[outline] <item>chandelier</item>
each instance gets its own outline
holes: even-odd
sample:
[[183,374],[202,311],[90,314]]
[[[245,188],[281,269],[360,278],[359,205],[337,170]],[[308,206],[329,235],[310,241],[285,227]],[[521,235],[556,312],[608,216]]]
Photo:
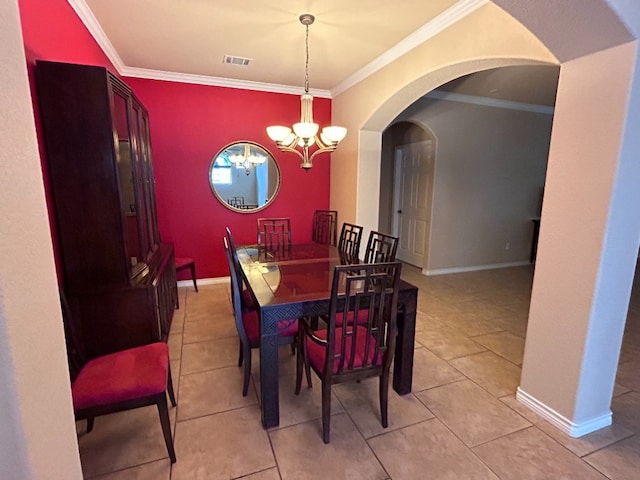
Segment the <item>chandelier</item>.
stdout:
[[245,170],[245,174],[249,175],[252,167],[265,163],[266,157],[262,155],[256,153],[252,153],[248,143],[244,145],[244,153],[236,153],[229,155],[228,160],[237,168],[242,168]]
[[[304,92],[301,96],[301,119],[299,123],[295,123],[292,128],[284,126],[267,126],[267,134],[276,144],[279,149],[286,152],[296,153],[302,160],[301,167],[307,171],[313,166],[312,162],[314,157],[321,153],[334,151],[339,143],[345,136],[347,132],[346,128],[337,126],[326,126],[319,134],[319,125],[313,122],[313,114],[312,107],[313,97],[309,92],[309,77],[308,73],[309,55],[309,25],[313,24],[315,17],[310,14],[302,14],[299,19],[306,29],[305,41],[306,51],[305,74]],[[310,148],[315,145],[316,149],[310,154]]]

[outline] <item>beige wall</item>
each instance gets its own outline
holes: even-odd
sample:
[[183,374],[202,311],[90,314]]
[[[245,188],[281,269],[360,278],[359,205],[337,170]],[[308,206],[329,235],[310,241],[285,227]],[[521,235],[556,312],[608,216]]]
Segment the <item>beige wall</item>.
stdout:
[[[521,383],[521,390],[535,393],[537,400],[553,407],[560,414],[575,421],[593,417],[609,408],[638,245],[638,214],[640,175],[637,168],[623,178],[616,178],[622,161],[637,162],[637,158],[624,160],[620,156],[621,133],[624,127],[633,64],[636,56],[636,44],[627,44],[563,63],[561,70],[542,215],[541,230]],[[635,189],[636,203],[628,195],[624,204],[613,207],[612,202],[616,182],[629,182]],[[603,256],[612,245],[617,245],[615,255],[621,255],[620,265],[608,275],[603,275]],[[578,416],[579,391],[594,380],[593,375],[600,377],[590,395],[591,406],[584,405]],[[606,293],[610,311],[595,315],[594,307],[608,289],[608,282],[615,283],[614,293]],[[612,225],[612,215],[625,220],[621,226]],[[585,362],[589,362],[593,368],[585,369]],[[620,246],[620,240],[632,243]]]
[[[361,130],[369,132],[382,132],[396,116],[417,99],[440,85],[460,76],[476,71],[501,66],[522,64],[555,63],[555,58],[534,36],[495,5],[487,4],[424,44],[419,46],[335,98],[332,105],[333,123],[347,127],[349,133],[341,145],[332,155],[331,178],[331,207],[339,210],[342,218],[356,220],[365,226],[365,231],[376,228],[378,216],[378,184],[374,183],[377,177],[368,170],[380,171],[381,137],[371,134],[361,135]],[[369,181],[365,182],[357,179],[362,174],[367,176]],[[361,145],[366,155],[359,154]]]
[[0,73],[0,166],[0,219],[0,369],[0,479],[82,479],[70,392],[62,324],[44,193],[26,70],[26,63],[19,20],[17,0],[0,2],[0,54],[3,64]]
[[[571,435],[580,435],[606,425],[611,420],[609,407],[640,234],[640,216],[636,215],[640,199],[640,173],[636,167],[640,144],[630,136],[639,129],[640,93],[630,90],[633,71],[640,63],[634,43],[611,48],[633,40],[630,31],[640,34],[640,12],[626,0],[588,0],[560,2],[523,2],[519,0],[495,0],[335,98],[333,106],[333,121],[350,129],[344,144],[332,156],[331,206],[363,224],[366,230],[374,228],[378,215],[376,175],[364,170],[379,169],[380,146],[374,133],[382,131],[397,114],[425,93],[454,78],[480,69],[527,63],[563,61],[552,138],[540,240],[519,398]],[[628,24],[624,25],[611,9],[611,4]],[[372,142],[363,148],[363,140]]]

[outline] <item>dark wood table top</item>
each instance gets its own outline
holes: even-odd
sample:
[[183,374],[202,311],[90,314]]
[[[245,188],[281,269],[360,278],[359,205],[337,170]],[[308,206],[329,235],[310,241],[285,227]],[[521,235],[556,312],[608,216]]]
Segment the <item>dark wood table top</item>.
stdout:
[[[267,253],[258,250],[257,246],[244,246],[238,248],[238,255],[246,278],[260,307],[329,299],[331,292],[333,273],[336,266],[345,264],[345,260],[340,254],[336,246],[311,243],[309,244],[294,244],[286,251]],[[415,288],[409,283],[402,281],[399,289]]]

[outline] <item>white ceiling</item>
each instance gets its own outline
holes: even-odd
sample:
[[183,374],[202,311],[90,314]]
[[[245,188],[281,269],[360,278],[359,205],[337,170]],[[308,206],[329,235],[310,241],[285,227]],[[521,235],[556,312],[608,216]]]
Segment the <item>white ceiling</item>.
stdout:
[[[122,75],[165,79],[299,94],[304,84],[305,28],[297,19],[301,13],[312,13],[317,18],[309,28],[309,75],[312,94],[319,96],[335,96],[414,46],[419,44],[486,4],[487,0],[285,0],[68,0]],[[510,99],[534,103],[553,104],[558,68],[528,67],[540,70],[534,85],[531,75],[520,72],[514,82],[498,74],[486,75],[479,81],[466,80],[455,85],[462,93],[483,95],[498,88],[493,97],[516,89],[521,92],[531,88],[539,92],[551,82],[554,92],[535,99],[521,93]],[[253,59],[247,67],[222,63],[225,54]],[[490,82],[501,82],[499,87],[492,87]]]

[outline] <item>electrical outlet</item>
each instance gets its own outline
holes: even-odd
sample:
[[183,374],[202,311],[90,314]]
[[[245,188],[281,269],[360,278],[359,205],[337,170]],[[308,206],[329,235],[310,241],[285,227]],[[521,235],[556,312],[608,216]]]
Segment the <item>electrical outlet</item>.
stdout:
[[510,250],[510,244],[508,241],[505,246],[505,250]]

